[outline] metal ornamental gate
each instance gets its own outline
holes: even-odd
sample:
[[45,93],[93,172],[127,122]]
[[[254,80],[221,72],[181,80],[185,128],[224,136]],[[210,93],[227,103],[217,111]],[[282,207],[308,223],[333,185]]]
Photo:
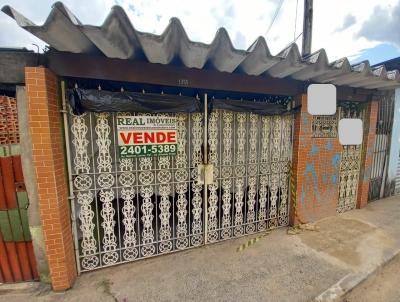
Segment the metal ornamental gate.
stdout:
[[394,96],[384,97],[378,104],[378,114],[376,126],[376,136],[374,145],[372,166],[370,176],[371,179],[369,189],[368,200],[371,201],[381,198],[390,193],[390,187],[386,186],[388,166],[389,162],[390,140],[393,126],[394,104]]
[[[117,150],[116,116],[128,113],[86,113],[81,116],[68,114],[67,152],[70,157],[70,171],[74,236],[79,270],[84,271],[198,246],[203,244],[240,236],[288,224],[288,162],[291,156],[292,128],[292,116],[261,116],[254,114],[216,110],[210,114],[207,125],[203,124],[205,113],[162,114],[177,117],[177,156],[119,158]],[[199,182],[202,165],[205,161],[204,154],[207,149],[208,167],[213,166],[213,179],[205,185]],[[203,133],[208,127],[208,133]]]
[[[342,147],[340,167],[339,178],[339,197],[337,207],[337,212],[342,213],[353,209],[356,207],[358,187],[360,172],[362,149],[362,144],[360,145],[343,145]],[[362,120],[364,124],[364,131],[368,131],[368,125],[365,125],[365,109],[358,109],[343,108],[341,107],[339,111],[340,119],[345,118],[358,118]]]
[[273,227],[284,226],[288,225],[288,163],[291,158],[292,116],[261,116],[251,113],[236,113],[228,111],[216,110],[210,114],[208,129],[209,163],[213,164],[213,183],[208,185],[207,242],[213,242],[265,230]]

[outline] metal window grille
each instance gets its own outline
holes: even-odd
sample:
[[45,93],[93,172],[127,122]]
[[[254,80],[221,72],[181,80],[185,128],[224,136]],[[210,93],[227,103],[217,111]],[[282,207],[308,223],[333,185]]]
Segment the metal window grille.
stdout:
[[312,129],[313,137],[316,138],[333,138],[337,137],[337,114],[330,116],[313,116],[312,119]]

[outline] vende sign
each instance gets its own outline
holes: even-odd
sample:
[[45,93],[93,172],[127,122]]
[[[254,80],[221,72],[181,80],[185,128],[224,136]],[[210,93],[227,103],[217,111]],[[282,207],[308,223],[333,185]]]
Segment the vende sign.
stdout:
[[151,144],[176,143],[176,131],[155,131],[149,130],[151,131],[123,131],[119,132],[119,145],[128,145],[147,144]]
[[119,153],[121,158],[152,156],[171,156],[176,155],[177,147],[176,117],[160,116],[117,116],[117,123],[118,139]]

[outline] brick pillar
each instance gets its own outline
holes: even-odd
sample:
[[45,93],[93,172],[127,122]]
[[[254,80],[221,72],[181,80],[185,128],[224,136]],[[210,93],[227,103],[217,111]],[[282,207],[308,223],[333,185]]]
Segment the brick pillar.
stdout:
[[53,289],[57,291],[67,289],[71,287],[77,275],[74,250],[73,239],[71,230],[70,213],[67,188],[68,186],[65,165],[65,158],[63,149],[62,120],[58,95],[58,88],[57,77],[49,70],[43,67],[28,67],[24,69],[27,89],[29,126],[32,139],[32,151],[33,165],[36,173],[40,213],[45,241],[45,248],[48,260]]
[[363,143],[361,160],[360,175],[358,187],[357,202],[357,208],[362,208],[366,206],[368,202],[368,195],[370,180],[370,174],[372,165],[374,145],[375,141],[376,131],[376,127],[378,111],[378,101],[371,101],[368,105],[364,123]]
[[[302,158],[304,154],[304,144],[308,144],[309,140],[305,134],[308,130],[307,124],[302,122],[304,121],[303,117],[307,115],[306,108],[303,107],[303,102],[306,103],[306,96],[304,95],[299,97],[298,103],[302,106],[299,112],[295,114],[294,124],[293,143],[292,163],[293,175],[295,182],[290,185],[296,185],[290,188],[292,192],[291,197],[291,205],[289,221],[290,225],[294,225],[299,223],[299,219],[304,223],[304,208],[300,201],[301,197],[299,193],[299,182],[301,187],[301,185],[304,179],[302,176],[302,171],[305,171],[305,159]],[[298,217],[295,217],[295,211],[297,211]],[[294,198],[296,203],[296,207],[294,207]]]
[[[329,216],[335,215],[338,198],[338,186],[340,162],[341,152],[342,148],[337,137],[327,138],[314,138],[312,129],[313,117],[307,112],[307,95],[300,95],[298,101],[301,105],[301,111],[295,115],[293,146],[293,173],[296,184],[296,207],[299,218],[304,222],[309,222]],[[290,224],[293,225],[300,222],[294,217],[293,201],[291,204],[291,211]]]

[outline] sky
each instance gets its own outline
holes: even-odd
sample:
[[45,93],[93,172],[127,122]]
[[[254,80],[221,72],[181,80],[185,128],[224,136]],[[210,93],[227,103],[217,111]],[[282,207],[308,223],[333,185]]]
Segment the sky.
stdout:
[[[303,0],[183,0],[64,0],[63,2],[83,24],[101,25],[113,5],[119,5],[125,9],[134,27],[138,30],[157,34],[161,34],[168,24],[171,17],[179,17],[190,39],[199,42],[210,43],[220,27],[226,27],[235,48],[246,49],[260,36],[264,36],[272,54],[276,54],[293,41],[302,31]],[[370,60],[371,65],[400,56],[400,0],[314,0],[312,52],[324,48],[327,52],[330,62],[343,57],[348,57],[353,64],[365,60]],[[0,47],[25,47],[35,50],[34,42],[42,49],[46,44],[18,27],[13,19],[0,12]],[[10,5],[36,24],[42,25],[47,17],[54,1],[44,0],[0,0],[0,6]],[[271,27],[271,21],[282,1],[281,7]],[[301,36],[296,42],[301,50]]]

